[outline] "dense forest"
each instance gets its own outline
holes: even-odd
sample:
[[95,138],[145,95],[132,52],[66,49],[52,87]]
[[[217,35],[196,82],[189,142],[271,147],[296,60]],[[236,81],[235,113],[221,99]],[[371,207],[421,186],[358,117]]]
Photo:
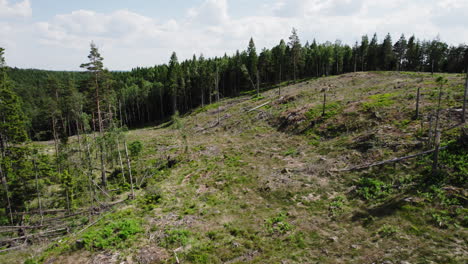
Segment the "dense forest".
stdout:
[[13,81],[14,90],[21,98],[23,111],[26,115],[28,135],[35,140],[58,139],[61,134],[69,136],[83,132],[87,125],[94,131],[100,130],[101,111],[105,123],[109,123],[111,119],[119,120],[119,124],[131,128],[166,120],[176,112],[184,114],[199,106],[210,104],[218,98],[229,97],[247,93],[255,94],[264,89],[304,79],[360,71],[404,71],[460,73],[465,71],[468,45],[450,46],[438,39],[430,40],[420,40],[413,36],[408,39],[403,35],[395,42],[388,33],[381,42],[375,33],[371,39],[366,35],[352,46],[344,44],[340,41],[320,43],[314,41],[302,44],[295,28],[287,41],[281,40],[278,45],[270,49],[263,48],[259,53],[252,38],[246,50],[238,51],[234,55],[206,59],[203,55],[179,62],[175,51],[170,57],[169,63],[145,68],[136,68],[128,72],[113,72],[106,70],[96,46],[92,43],[93,55],[101,64],[87,72],[60,72],[11,68],[6,71]]

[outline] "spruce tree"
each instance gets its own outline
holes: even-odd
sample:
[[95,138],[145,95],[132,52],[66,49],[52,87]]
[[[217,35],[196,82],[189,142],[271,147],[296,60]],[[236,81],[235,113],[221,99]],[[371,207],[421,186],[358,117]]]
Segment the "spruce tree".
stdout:
[[291,56],[293,67],[293,80],[296,81],[297,77],[297,69],[301,54],[301,46],[299,38],[297,34],[297,30],[293,27],[291,35],[289,38],[289,42],[288,44],[291,50]]
[[13,225],[12,206],[12,198],[9,188],[9,174],[15,173],[14,168],[10,165],[16,161],[21,161],[23,159],[22,155],[13,155],[16,153],[21,153],[16,145],[23,143],[28,139],[26,131],[25,121],[25,117],[21,109],[20,99],[19,98],[12,89],[12,84],[7,75],[6,69],[6,65],[4,57],[4,49],[0,47],[0,177],[2,182],[5,201],[4,205],[6,210],[9,214],[10,221]]

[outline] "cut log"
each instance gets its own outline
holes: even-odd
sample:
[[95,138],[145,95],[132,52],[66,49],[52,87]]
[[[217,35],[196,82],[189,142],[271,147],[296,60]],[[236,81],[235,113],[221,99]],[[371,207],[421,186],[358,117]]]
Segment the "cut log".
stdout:
[[[340,172],[357,170],[366,169],[372,167],[400,161],[405,160],[424,155],[430,154],[436,151],[435,149],[431,150],[430,150],[419,153],[406,156],[383,161],[370,164],[366,165],[357,166],[355,167],[337,170],[331,170],[331,172]],[[446,146],[442,147],[438,150],[442,150],[448,147],[446,147]]]
[[247,111],[248,113],[256,110],[272,102],[270,101],[267,102],[251,109]]

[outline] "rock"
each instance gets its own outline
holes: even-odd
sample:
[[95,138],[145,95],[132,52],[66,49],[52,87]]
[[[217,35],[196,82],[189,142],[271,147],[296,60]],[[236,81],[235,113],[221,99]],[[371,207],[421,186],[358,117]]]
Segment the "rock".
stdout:
[[338,242],[338,237],[334,236],[329,238],[330,240],[330,241],[334,242]]

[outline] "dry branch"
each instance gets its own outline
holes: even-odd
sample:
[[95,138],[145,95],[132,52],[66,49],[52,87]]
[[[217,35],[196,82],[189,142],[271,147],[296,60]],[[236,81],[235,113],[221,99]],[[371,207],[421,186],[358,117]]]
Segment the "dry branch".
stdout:
[[60,229],[46,230],[46,231],[34,234],[26,235],[18,237],[2,240],[0,240],[0,244],[5,244],[16,241],[18,240],[31,238],[36,237],[45,237],[50,236],[51,233],[54,233],[66,231],[69,229],[67,228],[58,228]]
[[256,110],[259,108],[260,108],[272,102],[270,101],[267,102],[251,109],[247,111],[248,113]]
[[[340,172],[358,170],[365,169],[376,166],[383,165],[389,163],[398,162],[404,160],[409,159],[420,156],[425,155],[432,153],[436,151],[435,149],[431,150],[430,150],[406,156],[383,161],[370,164],[366,165],[357,166],[355,167],[337,170],[332,170],[332,172]],[[446,145],[445,147],[441,147],[440,150],[447,148]]]
[[12,247],[0,250],[0,254],[1,253],[14,250],[20,249],[26,246],[24,245],[19,245],[21,246]]

